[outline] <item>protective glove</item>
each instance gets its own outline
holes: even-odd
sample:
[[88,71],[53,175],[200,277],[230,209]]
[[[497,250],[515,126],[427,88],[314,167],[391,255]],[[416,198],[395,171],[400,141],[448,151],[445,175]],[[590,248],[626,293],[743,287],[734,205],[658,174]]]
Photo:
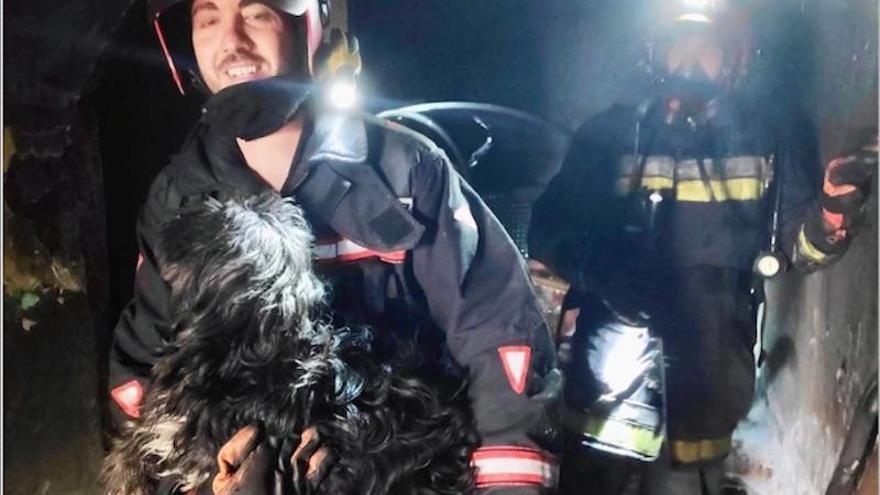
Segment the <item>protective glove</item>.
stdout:
[[855,153],[835,158],[830,161],[825,171],[820,203],[822,207],[822,216],[826,234],[830,234],[841,238],[845,237],[847,231],[858,225],[865,202],[870,194],[870,186],[877,169],[878,157],[878,144],[876,134]]
[[270,468],[275,457],[269,446],[262,439],[258,428],[252,425],[239,430],[220,450],[217,456],[218,472],[212,482],[212,488],[214,495],[270,495]]

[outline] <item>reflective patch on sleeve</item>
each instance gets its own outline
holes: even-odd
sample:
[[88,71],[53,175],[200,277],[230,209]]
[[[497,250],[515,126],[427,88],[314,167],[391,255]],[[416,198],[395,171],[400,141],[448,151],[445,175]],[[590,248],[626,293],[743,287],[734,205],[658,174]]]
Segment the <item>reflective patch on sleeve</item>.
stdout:
[[531,349],[527,346],[504,346],[497,349],[507,377],[512,389],[518,394],[522,394],[525,390],[526,380],[530,366]]
[[313,246],[312,253],[315,260],[320,262],[335,263],[343,263],[363,260],[373,258],[377,258],[387,263],[394,264],[399,264],[404,262],[406,258],[406,251],[402,250],[383,252],[375,251],[360,245],[348,239],[340,239],[335,242],[317,243]]
[[143,388],[137,380],[131,380],[111,390],[111,396],[120,408],[129,416],[135,418],[139,418],[139,409],[143,395]]
[[808,239],[803,228],[800,229],[796,243],[796,251],[805,258],[817,263],[821,263],[825,261],[828,255],[820,250],[814,245]]
[[519,446],[491,446],[478,448],[472,455],[472,464],[476,471],[476,484],[478,488],[483,488],[503,486],[542,486],[550,488],[555,487],[557,483],[559,468],[557,458],[539,449]]

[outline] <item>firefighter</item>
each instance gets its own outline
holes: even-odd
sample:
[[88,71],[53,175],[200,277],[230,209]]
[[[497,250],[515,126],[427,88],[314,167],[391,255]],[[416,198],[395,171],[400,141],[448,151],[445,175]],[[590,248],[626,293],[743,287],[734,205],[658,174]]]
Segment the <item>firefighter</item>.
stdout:
[[[666,439],[657,461],[647,464],[624,460],[638,452],[640,438],[631,438],[635,451],[606,453],[581,447],[586,435],[616,434],[617,447],[639,432],[597,428],[590,421],[567,422],[559,493],[622,493],[641,474],[643,494],[720,494],[722,479],[721,465],[731,447],[731,433],[750,408],[755,376],[754,348],[756,332],[752,295],[753,265],[759,253],[767,249],[775,209],[779,249],[794,266],[812,271],[841,257],[854,233],[863,210],[876,161],[876,141],[861,152],[830,161],[822,180],[810,132],[788,109],[764,105],[744,90],[753,50],[744,12],[720,2],[689,2],[676,12],[667,12],[649,47],[649,66],[656,82],[655,91],[638,106],[616,105],[581,125],[561,170],[534,207],[530,231],[529,253],[572,283],[569,302],[577,301],[580,312],[572,344],[573,362],[567,371],[566,401],[576,417],[593,405],[580,403],[595,377],[585,377],[584,361],[596,351],[589,334],[602,318],[612,318],[630,328],[643,326],[662,339],[665,357],[666,411]],[[592,431],[574,431],[569,424],[592,425]]]
[[327,0],[150,0],[148,4],[153,25],[179,91],[204,91],[209,97],[199,121],[180,151],[155,179],[138,219],[139,256],[133,298],[114,328],[110,367],[110,393],[113,407],[126,416],[136,418],[150,368],[175,332],[169,326],[168,289],[157,265],[157,235],[162,224],[190,204],[209,198],[274,190],[300,203],[318,241],[313,251],[317,266],[333,290],[330,303],[336,323],[368,324],[416,339],[427,363],[436,362],[439,370],[461,366],[469,375],[468,393],[481,443],[473,458],[479,488],[486,493],[545,493],[554,489],[557,467],[554,451],[560,437],[548,417],[547,406],[561,387],[549,332],[532,292],[523,260],[500,224],[439,148],[415,133],[351,110],[345,111],[328,104],[326,89],[338,74],[349,78],[357,69],[356,54],[345,36],[325,36],[331,7]]

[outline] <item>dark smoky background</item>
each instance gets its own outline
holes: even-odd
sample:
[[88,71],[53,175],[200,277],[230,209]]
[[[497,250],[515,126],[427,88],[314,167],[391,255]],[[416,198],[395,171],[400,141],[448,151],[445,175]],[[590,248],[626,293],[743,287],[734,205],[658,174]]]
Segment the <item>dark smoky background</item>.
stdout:
[[[146,17],[144,1],[8,0],[3,4],[4,46],[4,491],[11,494],[96,494],[96,470],[102,451],[107,349],[110,328],[130,296],[136,256],[134,221],[153,177],[177,149],[199,113],[199,97],[178,95]],[[375,111],[421,102],[452,100],[486,102],[522,109],[570,130],[616,101],[636,102],[651,84],[640,65],[654,17],[648,0],[350,0],[335,2],[360,41],[364,62],[362,89],[365,108]],[[763,485],[766,493],[821,493],[827,488],[861,397],[877,371],[877,257],[876,198],[874,194],[868,223],[844,259],[827,271],[807,276],[792,272],[770,286],[767,344],[772,359],[761,374],[756,412],[741,441],[766,438],[763,451],[778,454]],[[841,151],[858,128],[877,127],[877,3],[872,0],[749,0],[757,52],[748,88],[779,112],[797,111],[816,128],[816,142],[825,158]]]

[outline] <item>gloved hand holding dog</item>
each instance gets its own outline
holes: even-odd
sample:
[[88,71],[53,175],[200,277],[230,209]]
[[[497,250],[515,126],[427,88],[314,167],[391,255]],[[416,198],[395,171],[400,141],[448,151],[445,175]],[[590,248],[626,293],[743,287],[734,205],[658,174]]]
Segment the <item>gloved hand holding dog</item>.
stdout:
[[221,449],[217,457],[218,473],[214,478],[211,486],[213,495],[303,495],[313,492],[324,478],[333,461],[328,449],[322,446],[317,430],[313,427],[306,429],[301,436],[298,445],[291,455],[283,445],[279,448],[263,437],[258,427],[252,425],[239,430]]

